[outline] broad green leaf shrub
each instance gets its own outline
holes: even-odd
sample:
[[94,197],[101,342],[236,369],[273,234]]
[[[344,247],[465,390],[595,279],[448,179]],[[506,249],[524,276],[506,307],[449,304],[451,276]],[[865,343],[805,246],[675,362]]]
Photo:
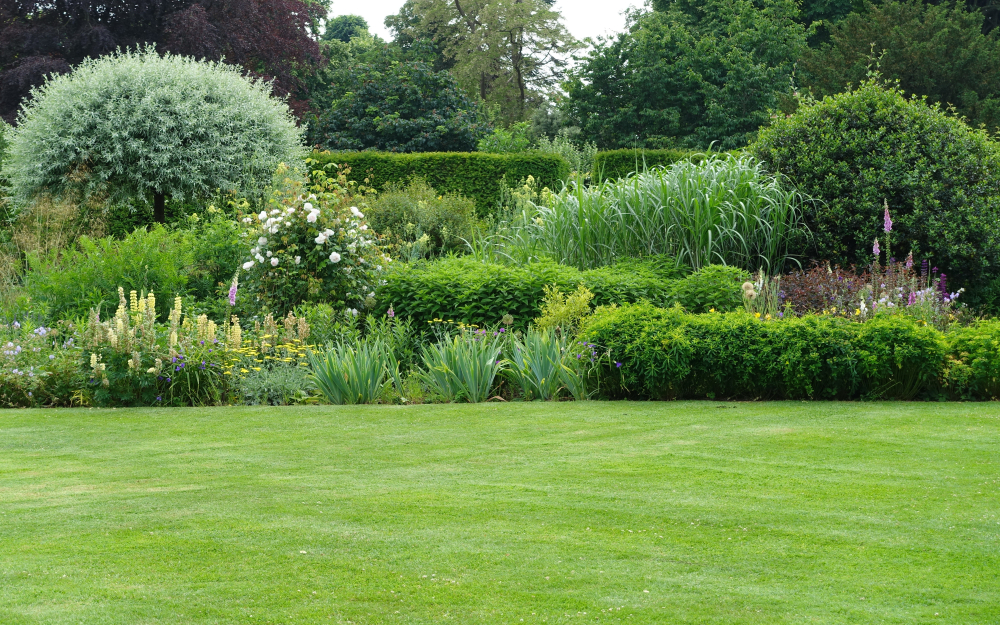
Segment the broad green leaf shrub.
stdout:
[[629,175],[659,166],[669,166],[681,161],[699,162],[705,157],[703,153],[678,149],[619,149],[615,150],[601,150],[596,153],[593,160],[593,172],[595,180],[602,182],[606,180],[615,180],[628,177]]
[[477,151],[485,153],[502,154],[526,152],[532,148],[531,122],[520,122],[512,125],[508,128],[496,127],[491,134],[479,140],[477,147]]
[[581,330],[580,338],[610,350],[611,361],[622,364],[609,372],[611,395],[640,398],[848,399],[869,398],[909,399],[940,396],[948,349],[945,333],[902,316],[887,316],[860,323],[832,316],[807,316],[765,321],[743,312],[691,315],[678,308],[666,309],[643,303],[598,309]]
[[19,115],[19,125],[12,134],[11,154],[3,168],[18,204],[26,204],[42,193],[57,195],[70,194],[84,199],[95,197],[112,204],[144,205],[156,195],[179,199],[207,196],[219,189],[261,195],[281,162],[292,163],[301,160],[300,133],[285,103],[270,96],[270,83],[246,78],[238,67],[171,55],[160,56],[152,47],[132,52],[121,52],[83,61],[71,74],[51,75]]
[[478,215],[483,216],[495,211],[501,199],[501,192],[504,181],[512,186],[531,176],[542,186],[557,191],[569,174],[569,164],[559,155],[534,152],[506,154],[464,153],[457,152],[402,154],[373,152],[341,153],[318,152],[311,155],[321,165],[336,163],[342,168],[349,167],[348,179],[360,183],[368,178],[370,184],[381,190],[388,185],[406,185],[414,178],[420,178],[440,193],[456,193],[475,200]]
[[[395,266],[385,277],[386,283],[379,288],[377,313],[392,306],[398,315],[412,318],[420,330],[435,318],[482,325],[497,325],[507,313],[514,317],[514,328],[523,328],[540,315],[544,304],[546,286],[553,286],[565,293],[576,291],[581,284],[594,294],[593,305],[601,305],[647,300],[662,305],[672,305],[674,301],[697,310],[713,307],[717,310],[730,310],[742,304],[739,287],[746,274],[738,270],[710,268],[710,275],[705,278],[696,273],[684,278],[677,278],[656,269],[653,263],[631,262],[585,271],[544,260],[519,266],[485,263],[469,258],[447,258],[436,261]],[[715,302],[706,296],[711,291],[719,295]]]
[[369,225],[377,232],[386,238],[392,256],[408,260],[440,256],[448,253],[465,251],[466,241],[471,240],[478,227],[474,201],[453,192],[440,194],[423,180],[416,179],[406,186],[391,186],[372,203],[366,214]]
[[80,352],[70,328],[65,323],[54,327],[37,324],[31,320],[31,315],[23,314],[14,319],[7,318],[0,325],[0,408],[20,407],[73,406],[73,394],[84,385],[85,377],[80,365]]
[[117,287],[142,293],[153,292],[159,294],[156,313],[160,319],[165,318],[174,296],[186,294],[188,273],[193,264],[191,249],[184,244],[184,236],[159,225],[148,230],[139,228],[124,239],[80,237],[74,247],[62,250],[52,250],[45,255],[28,254],[28,270],[24,277],[24,287],[31,297],[49,307],[51,319],[73,319],[87,316],[91,308],[99,309],[103,315],[113,312],[118,304]]
[[993,400],[1000,399],[1000,319],[981,320],[970,326],[952,329],[947,335],[950,354],[946,379],[950,396],[955,399],[978,399]]
[[912,250],[916,262],[926,259],[946,273],[953,287],[966,286],[970,305],[976,303],[976,289],[1000,273],[1000,148],[985,131],[971,128],[965,122],[918,98],[906,98],[900,90],[869,80],[853,90],[814,102],[803,102],[796,113],[764,129],[749,151],[764,162],[769,169],[784,174],[799,191],[818,200],[805,214],[814,237],[813,258],[837,265],[866,267],[872,263],[874,237],[882,238],[885,202],[893,217],[893,250],[900,259]]

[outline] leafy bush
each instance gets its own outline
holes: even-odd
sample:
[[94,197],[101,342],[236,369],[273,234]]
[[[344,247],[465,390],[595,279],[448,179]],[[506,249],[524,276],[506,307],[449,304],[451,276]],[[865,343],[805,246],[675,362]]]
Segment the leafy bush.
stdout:
[[620,180],[587,187],[574,181],[557,194],[543,193],[540,201],[510,218],[493,242],[498,253],[521,259],[543,255],[583,269],[615,263],[620,258],[662,255],[675,257],[676,263],[697,269],[715,263],[739,266],[753,271],[762,266],[771,272],[781,271],[804,248],[807,231],[802,225],[803,197],[782,180],[766,173],[760,163],[748,156],[709,156],[700,163],[679,162],[666,169],[654,169]]
[[80,349],[73,335],[73,325],[63,322],[57,328],[34,324],[23,316],[21,321],[0,324],[0,407],[47,407],[81,405],[85,396],[80,392],[84,385],[84,376],[80,366]]
[[508,128],[499,127],[494,129],[493,133],[479,140],[477,147],[478,152],[498,154],[517,153],[529,151],[532,145],[531,128],[531,122],[520,122],[512,125]]
[[582,329],[581,337],[610,350],[611,360],[621,364],[607,373],[611,395],[653,398],[732,398],[817,399],[886,398],[909,399],[939,393],[938,381],[944,371],[946,347],[943,333],[904,316],[883,316],[858,324],[839,317],[813,315],[766,322],[744,312],[692,315],[678,308],[664,309],[646,303],[598,309]]
[[42,194],[98,197],[112,204],[145,204],[152,198],[157,221],[163,221],[164,198],[203,197],[219,189],[261,194],[280,162],[292,163],[300,157],[300,133],[285,103],[270,96],[271,84],[245,78],[241,68],[166,54],[162,56],[151,47],[136,52],[120,52],[83,61],[71,74],[53,74],[22,111],[12,141],[11,155],[4,167],[17,200],[23,204]]
[[311,157],[320,165],[335,163],[351,170],[347,174],[348,180],[361,182],[367,179],[379,189],[392,185],[406,185],[415,177],[424,180],[440,193],[456,193],[475,200],[478,215],[487,215],[494,211],[500,202],[502,183],[516,184],[532,175],[542,186],[558,190],[569,173],[569,166],[563,158],[557,155],[534,152],[510,154],[458,153],[454,152],[440,153],[397,154],[371,152],[349,153],[324,153],[313,153]]
[[[542,312],[546,286],[553,286],[564,292],[573,292],[581,284],[593,293],[595,306],[646,300],[662,305],[672,305],[675,301],[694,310],[708,309],[727,310],[740,305],[740,283],[747,275],[739,270],[710,268],[707,278],[696,274],[677,280],[674,274],[657,269],[655,262],[625,261],[620,265],[585,271],[543,260],[520,266],[482,263],[471,258],[449,258],[431,262],[395,266],[385,277],[386,283],[378,291],[378,313],[392,305],[398,315],[411,318],[421,328],[434,319],[452,320],[483,325],[498,324],[507,313],[513,317],[513,326],[522,329]],[[712,291],[719,294],[715,302],[708,296]]]
[[668,167],[676,163],[684,161],[699,163],[705,157],[703,153],[677,149],[618,149],[597,151],[593,158],[593,173],[596,181],[600,182],[625,178],[635,173],[658,167]]
[[987,283],[1000,269],[1000,150],[984,131],[973,129],[960,120],[919,99],[906,99],[900,90],[869,80],[853,90],[815,102],[803,102],[798,111],[789,117],[776,119],[772,126],[763,130],[750,150],[772,170],[786,175],[799,191],[822,201],[810,206],[805,217],[814,234],[813,258],[839,265],[866,267],[872,262],[873,239],[880,235],[886,202],[894,218],[893,232],[910,247],[916,259],[926,259],[946,272],[954,285],[969,287],[971,298],[977,298],[973,286]]
[[347,193],[346,180],[316,179],[324,173],[318,170],[313,172],[316,183],[309,188],[314,192],[307,195],[292,181],[284,188],[275,191],[269,200],[266,211],[242,219],[247,228],[243,239],[249,250],[242,266],[248,291],[273,312],[283,313],[304,302],[327,301],[339,308],[349,306],[370,307],[374,305],[374,287],[380,275],[388,266],[390,259],[379,247],[377,236],[364,220],[364,215],[356,206],[347,206],[352,198]]
[[538,138],[536,148],[539,152],[558,155],[565,159],[569,165],[570,171],[586,177],[595,169],[594,163],[597,153],[596,144],[575,139],[569,129],[565,128],[559,130],[553,138],[542,136]]
[[561,334],[574,335],[582,319],[591,313],[590,302],[594,297],[593,293],[581,283],[576,291],[567,295],[562,293],[558,287],[547,285],[544,289],[544,295],[540,317],[534,320],[534,327],[543,330],[559,330]]
[[946,380],[950,396],[956,399],[978,399],[995,400],[1000,398],[1000,320],[981,320],[970,326],[951,329],[946,336],[948,343],[949,356]]
[[157,316],[162,319],[166,317],[171,297],[185,294],[188,280],[187,270],[192,264],[190,251],[184,246],[182,236],[161,226],[155,226],[149,230],[138,229],[124,239],[80,237],[75,247],[64,250],[52,250],[46,254],[28,254],[29,271],[24,275],[24,287],[31,297],[48,306],[53,319],[84,318],[92,308],[106,312],[114,310],[118,302],[116,294],[118,287],[143,293],[156,292],[164,295],[158,302]]
[[361,150],[372,149],[396,152],[472,151],[479,138],[489,133],[490,129],[475,103],[459,88],[453,76],[447,71],[435,72],[430,65],[417,61],[398,62],[385,54],[373,63],[348,64],[332,80],[336,88],[331,106],[309,122],[309,143],[331,150]]
[[677,282],[671,292],[672,299],[682,305],[690,313],[704,313],[713,310],[720,312],[734,311],[740,308],[743,303],[742,294],[738,286],[751,278],[749,273],[739,268],[719,265],[709,265]]
[[478,226],[474,201],[454,193],[439,194],[423,180],[417,179],[405,187],[391,186],[374,201],[367,212],[368,223],[376,232],[385,237],[391,256],[406,260],[410,260],[460,251],[466,249],[466,241],[472,238]]

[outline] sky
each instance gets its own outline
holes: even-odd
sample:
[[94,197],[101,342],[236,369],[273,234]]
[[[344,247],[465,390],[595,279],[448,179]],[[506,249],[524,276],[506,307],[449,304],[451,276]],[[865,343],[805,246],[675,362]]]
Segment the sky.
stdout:
[[[642,6],[642,0],[558,0],[555,5],[556,9],[561,11],[568,30],[579,39],[612,34],[624,30],[625,19],[622,13],[631,6]],[[383,23],[386,16],[398,12],[405,0],[367,0],[357,1],[333,0],[332,15],[351,14],[358,14],[364,17],[368,23],[370,31],[386,39],[391,38]]]

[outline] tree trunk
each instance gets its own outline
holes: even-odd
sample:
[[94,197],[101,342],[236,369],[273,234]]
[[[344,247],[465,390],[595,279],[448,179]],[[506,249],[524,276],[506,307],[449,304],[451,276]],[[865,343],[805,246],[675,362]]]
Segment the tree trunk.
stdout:
[[156,223],[165,224],[165,195],[161,193],[154,193],[154,220]]

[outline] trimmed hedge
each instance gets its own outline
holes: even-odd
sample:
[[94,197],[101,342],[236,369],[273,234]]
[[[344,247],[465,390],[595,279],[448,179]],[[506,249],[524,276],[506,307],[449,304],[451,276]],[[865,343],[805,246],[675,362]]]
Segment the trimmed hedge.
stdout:
[[810,315],[765,323],[744,312],[692,315],[678,308],[665,309],[646,302],[598,310],[582,327],[580,338],[610,350],[611,359],[622,366],[612,370],[602,388],[612,396],[657,399],[693,398],[774,399],[992,399],[1000,394],[1000,322],[990,321],[944,333],[902,315],[882,316],[860,324],[839,317]]
[[592,170],[595,178],[601,181],[623,178],[638,171],[642,170],[644,166],[650,168],[657,166],[668,166],[680,161],[689,159],[699,163],[703,155],[699,153],[684,150],[670,149],[639,150],[634,149],[620,149],[616,150],[599,151],[595,156]]
[[508,154],[465,153],[461,152],[392,153],[367,152],[315,152],[310,156],[322,164],[332,163],[349,166],[351,170],[348,179],[360,182],[367,178],[371,178],[371,184],[381,191],[388,185],[406,186],[414,177],[422,178],[440,193],[454,192],[474,199],[479,215],[486,215],[494,211],[501,199],[501,186],[504,179],[512,186],[532,175],[541,186],[557,192],[570,172],[568,162],[559,155],[536,152]]
[[499,323],[504,314],[512,314],[515,328],[523,328],[541,313],[545,285],[555,285],[566,294],[582,283],[595,294],[593,305],[617,304],[645,300],[662,305],[672,305],[677,302],[695,311],[708,309],[731,310],[743,304],[740,286],[750,275],[734,267],[711,266],[682,279],[656,266],[656,260],[627,262],[615,266],[583,271],[547,260],[520,266],[481,263],[475,259],[459,257],[397,266],[386,275],[386,283],[378,291],[379,315],[392,306],[398,315],[412,318],[419,326],[437,318],[473,324],[488,325]]

